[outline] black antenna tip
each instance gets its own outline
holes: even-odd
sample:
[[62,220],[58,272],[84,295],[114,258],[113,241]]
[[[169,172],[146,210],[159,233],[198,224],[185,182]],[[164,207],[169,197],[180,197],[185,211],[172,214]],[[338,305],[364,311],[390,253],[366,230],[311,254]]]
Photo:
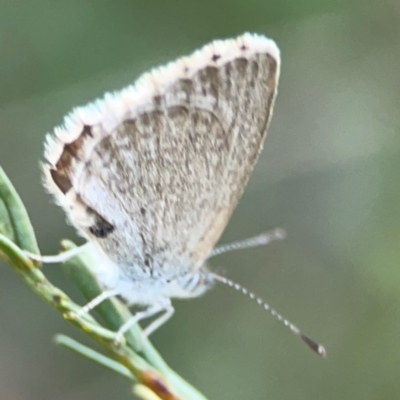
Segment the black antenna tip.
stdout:
[[300,336],[303,341],[307,344],[309,348],[322,357],[325,358],[327,354],[325,348],[320,344],[308,336],[306,335],[301,333]]

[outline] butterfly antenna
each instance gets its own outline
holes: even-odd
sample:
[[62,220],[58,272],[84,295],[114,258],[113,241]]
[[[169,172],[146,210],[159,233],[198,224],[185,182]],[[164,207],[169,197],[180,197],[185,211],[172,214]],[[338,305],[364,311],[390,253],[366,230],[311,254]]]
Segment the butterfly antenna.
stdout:
[[266,245],[273,241],[277,240],[281,240],[286,238],[286,231],[281,228],[277,228],[270,231],[268,231],[254,237],[224,245],[220,246],[216,248],[210,253],[209,258],[228,252],[235,250],[239,250],[259,246]]
[[211,273],[212,277],[216,280],[228,286],[233,288],[254,300],[267,311],[276,319],[282,323],[295,335],[301,338],[303,342],[305,342],[309,348],[322,357],[326,357],[326,351],[323,345],[320,344],[313,339],[303,333],[300,329],[285,318],[280,314],[261,298],[252,292],[249,291],[244,287],[239,284],[234,282],[227,278],[213,273]]

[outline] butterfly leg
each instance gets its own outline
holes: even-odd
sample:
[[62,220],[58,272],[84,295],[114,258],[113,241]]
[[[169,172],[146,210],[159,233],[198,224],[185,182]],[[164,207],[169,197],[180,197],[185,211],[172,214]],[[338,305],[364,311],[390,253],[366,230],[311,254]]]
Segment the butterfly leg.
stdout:
[[166,311],[163,315],[150,324],[143,334],[147,336],[148,334],[148,329],[151,328],[150,333],[154,332],[154,330],[161,326],[164,322],[172,316],[174,310],[169,300],[162,303],[157,303],[142,311],[138,312],[124,324],[120,328],[117,333],[115,338],[115,342],[118,343],[122,341],[124,335],[132,326],[136,324],[141,320],[152,316],[164,310]]
[[75,314],[78,318],[83,316],[88,313],[103,302],[108,299],[112,297],[114,297],[120,294],[120,290],[118,289],[110,289],[112,290],[107,290],[103,292],[99,295],[94,298],[88,303],[77,311]]
[[168,303],[168,305],[165,309],[165,313],[163,314],[146,327],[144,331],[143,330],[143,335],[147,337],[149,336],[171,318],[175,311],[172,305]]
[[25,251],[24,251],[27,256],[31,259],[42,263],[61,263],[66,261],[87,250],[90,244],[91,243],[85,243],[85,244],[78,247],[75,247],[71,249],[54,256],[44,256],[35,254]]

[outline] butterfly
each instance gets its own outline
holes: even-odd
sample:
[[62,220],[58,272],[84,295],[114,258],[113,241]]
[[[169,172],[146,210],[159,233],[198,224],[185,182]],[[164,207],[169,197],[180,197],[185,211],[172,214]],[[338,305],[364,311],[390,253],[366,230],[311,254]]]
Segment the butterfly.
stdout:
[[160,314],[144,331],[149,335],[173,315],[172,298],[190,298],[200,296],[218,281],[228,284],[253,298],[283,322],[317,352],[322,353],[323,348],[270,308],[268,304],[241,286],[210,270],[206,261],[212,256],[227,250],[261,244],[283,237],[283,230],[276,230],[245,241],[213,250],[244,190],[262,149],[272,115],[280,73],[280,54],[275,42],[263,36],[247,33],[234,39],[214,41],[192,54],[146,73],[134,84],[83,107],[78,107],[65,117],[64,124],[47,137],[44,168],[45,185],[80,234],[87,239],[87,244],[55,257],[41,257],[42,261],[61,261],[91,247],[98,260],[97,277],[105,291],[83,308],[80,313],[86,313],[107,298],[120,295],[129,305],[139,305],[143,308],[121,327],[117,334],[117,341],[137,321]]

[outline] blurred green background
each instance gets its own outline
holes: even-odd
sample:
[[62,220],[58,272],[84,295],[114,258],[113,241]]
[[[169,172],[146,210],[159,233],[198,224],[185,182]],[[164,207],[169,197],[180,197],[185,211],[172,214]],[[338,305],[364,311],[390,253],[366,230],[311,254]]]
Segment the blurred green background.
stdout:
[[[228,254],[212,260],[213,266],[225,268],[229,277],[260,294],[292,321],[326,345],[329,358],[321,360],[254,303],[227,287],[218,286],[199,300],[175,302],[177,312],[173,319],[153,335],[153,342],[172,366],[211,399],[382,400],[400,398],[400,182],[400,137],[399,133],[400,73],[400,2],[396,0],[341,1],[337,0],[146,0],[81,0],[57,1],[1,0],[0,5],[0,162],[17,188],[29,212],[44,255],[58,252],[60,239],[67,237],[79,241],[73,229],[67,226],[62,211],[52,204],[40,185],[39,161],[42,157],[43,139],[71,108],[132,82],[142,71],[189,52],[215,38],[231,37],[246,31],[263,33],[275,40],[283,51],[280,91],[265,148],[245,194],[220,242],[245,238],[279,225],[289,233],[288,240],[260,248]],[[0,270],[0,400],[70,400],[131,399],[129,382],[51,343],[53,333],[64,332],[85,339],[31,291],[2,263]],[[46,266],[45,273],[81,304],[84,300],[56,266]]]

